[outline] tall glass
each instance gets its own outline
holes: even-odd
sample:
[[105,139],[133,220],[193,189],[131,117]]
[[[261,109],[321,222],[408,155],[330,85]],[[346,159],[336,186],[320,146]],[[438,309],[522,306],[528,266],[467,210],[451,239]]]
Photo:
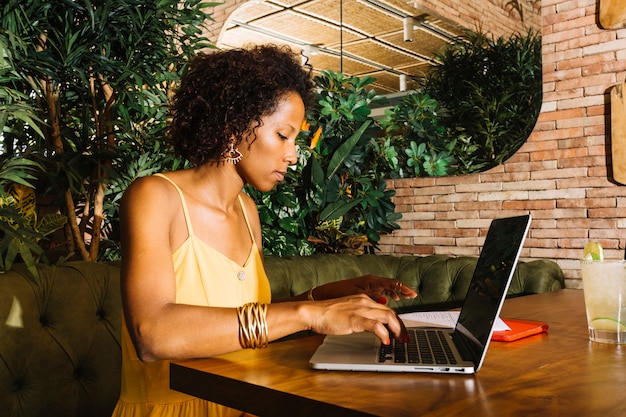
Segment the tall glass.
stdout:
[[582,259],[581,268],[584,295],[590,340],[603,343],[621,344],[626,343],[626,261],[622,260],[588,260]]

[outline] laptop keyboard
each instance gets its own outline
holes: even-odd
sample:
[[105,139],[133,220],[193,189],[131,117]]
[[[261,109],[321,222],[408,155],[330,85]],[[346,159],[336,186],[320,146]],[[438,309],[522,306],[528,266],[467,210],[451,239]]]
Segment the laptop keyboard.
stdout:
[[444,332],[432,329],[408,329],[409,335],[409,343],[404,343],[398,342],[392,339],[390,345],[385,345],[381,344],[379,352],[379,363],[390,361],[397,363],[424,364],[449,364],[453,365],[457,363]]

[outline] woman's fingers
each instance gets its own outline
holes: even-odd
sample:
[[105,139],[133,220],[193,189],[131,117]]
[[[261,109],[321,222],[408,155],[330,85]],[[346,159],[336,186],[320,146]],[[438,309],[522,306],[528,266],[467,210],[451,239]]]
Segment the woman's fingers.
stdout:
[[383,344],[388,345],[390,344],[390,340],[391,336],[390,331],[389,333],[388,328],[379,321],[372,321],[373,329],[372,327],[372,332],[380,339]]
[[389,344],[391,336],[398,341],[404,343],[408,342],[408,333],[404,324],[400,318],[393,311],[390,315],[381,320],[371,320],[370,322],[371,328],[364,330],[373,332],[384,344]]
[[417,292],[405,284],[401,281],[396,279],[392,279],[393,285],[391,289],[391,295],[393,299],[397,301],[401,297],[406,299],[413,298],[417,297]]
[[398,279],[387,278],[371,275],[367,275],[360,278],[367,282],[366,288],[368,293],[373,294],[383,294],[391,298],[396,301],[400,300],[400,298],[409,299],[417,297],[417,292]]
[[318,333],[325,334],[346,334],[365,331],[373,332],[383,343],[388,343],[391,336],[403,342],[406,337],[406,328],[394,311],[383,305],[375,302],[365,295],[346,297],[327,302],[316,303],[312,307],[318,309],[314,317],[314,323],[311,328]]

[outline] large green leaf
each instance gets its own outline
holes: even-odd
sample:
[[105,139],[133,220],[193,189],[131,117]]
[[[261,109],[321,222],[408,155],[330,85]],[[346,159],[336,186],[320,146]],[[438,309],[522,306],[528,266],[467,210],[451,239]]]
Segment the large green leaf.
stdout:
[[352,151],[355,146],[358,142],[365,131],[369,126],[371,124],[371,120],[368,120],[362,124],[356,132],[337,149],[331,158],[327,169],[326,178],[329,179],[334,175],[341,165],[348,157]]
[[41,235],[46,236],[62,228],[67,222],[67,217],[61,214],[57,213],[51,213],[44,216],[41,220],[38,226],[38,231]]
[[279,219],[279,221],[278,222],[282,229],[295,234],[298,232],[300,224],[297,220],[298,219],[288,218],[282,218],[284,219]]
[[320,220],[319,218],[320,222],[323,222],[337,219],[349,212],[352,208],[356,206],[362,202],[362,198],[357,198],[347,201],[342,200],[332,203],[325,207],[323,211],[319,214]]
[[37,178],[33,175],[38,171],[42,171],[43,169],[42,165],[36,162],[23,157],[13,157],[15,158],[10,158],[5,161],[0,168],[0,184],[18,183],[32,188],[33,186],[30,181]]

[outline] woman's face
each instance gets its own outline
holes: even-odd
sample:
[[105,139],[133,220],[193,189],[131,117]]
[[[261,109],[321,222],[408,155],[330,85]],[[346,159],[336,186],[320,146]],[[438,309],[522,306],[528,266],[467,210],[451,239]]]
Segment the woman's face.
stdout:
[[284,180],[284,176],[289,165],[297,163],[295,140],[300,131],[305,112],[304,105],[300,95],[294,92],[286,94],[279,103],[275,112],[261,118],[263,125],[256,129],[256,139],[253,134],[248,136],[239,148],[243,156],[242,160],[236,165],[238,171],[244,181],[262,192],[269,191],[278,183]]

